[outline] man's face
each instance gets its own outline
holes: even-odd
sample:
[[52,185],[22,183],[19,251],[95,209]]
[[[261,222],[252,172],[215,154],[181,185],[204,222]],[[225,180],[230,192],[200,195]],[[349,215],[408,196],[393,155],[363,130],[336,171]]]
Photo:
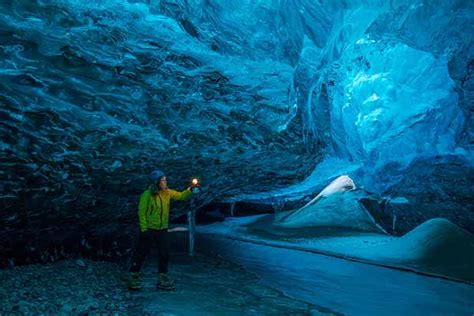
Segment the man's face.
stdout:
[[160,178],[158,185],[159,185],[159,189],[162,190],[166,189],[167,187],[167,180],[165,176],[164,176]]

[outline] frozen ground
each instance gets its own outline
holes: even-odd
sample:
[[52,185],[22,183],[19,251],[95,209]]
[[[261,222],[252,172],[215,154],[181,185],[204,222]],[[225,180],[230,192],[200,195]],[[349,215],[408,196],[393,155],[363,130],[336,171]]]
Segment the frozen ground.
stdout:
[[82,315],[106,313],[110,315],[132,313],[137,314],[141,312],[139,301],[135,300],[132,295],[125,290],[121,277],[123,277],[123,271],[120,265],[107,262],[97,262],[79,259],[79,260],[66,260],[45,264],[37,264],[21,266],[6,270],[0,270],[0,315]]
[[474,237],[470,234],[445,219],[433,219],[422,224],[402,237],[395,237],[373,231],[354,230],[346,226],[324,226],[320,223],[314,227],[283,227],[276,222],[274,214],[234,218],[227,218],[224,222],[198,227],[198,232],[221,235],[228,238],[279,247],[302,250],[378,265],[413,271],[420,273],[474,283]]
[[305,251],[271,246],[225,238],[222,234],[217,235],[209,234],[199,234],[198,245],[203,245],[240,264],[247,270],[254,272],[261,277],[264,284],[274,287],[293,297],[315,304],[345,315],[443,315],[472,315],[474,308],[474,286],[463,283],[425,276],[414,273],[355,262]]
[[157,279],[156,266],[156,258],[148,258],[143,269],[143,290],[139,292],[128,292],[122,279],[126,275],[123,266],[111,263],[86,260],[77,261],[67,260],[49,264],[21,266],[8,270],[0,270],[0,315],[178,315],[268,315],[272,314],[299,315],[335,315],[328,310],[288,297],[281,292],[261,283],[255,275],[244,270],[239,266],[217,257],[209,257],[198,254],[192,259],[184,254],[177,254],[173,257],[170,274],[177,282],[177,292],[165,292],[154,290]]

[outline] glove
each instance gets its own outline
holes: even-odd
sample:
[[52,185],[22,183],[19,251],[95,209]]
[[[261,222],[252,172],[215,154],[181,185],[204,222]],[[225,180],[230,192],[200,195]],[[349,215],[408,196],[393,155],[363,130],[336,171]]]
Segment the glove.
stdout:
[[202,190],[201,189],[199,184],[193,184],[187,188],[193,193],[198,193]]

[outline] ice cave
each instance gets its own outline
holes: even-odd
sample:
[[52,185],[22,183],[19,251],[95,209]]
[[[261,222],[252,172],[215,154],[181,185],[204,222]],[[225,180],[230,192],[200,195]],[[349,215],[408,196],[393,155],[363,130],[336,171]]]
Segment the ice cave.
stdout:
[[474,0],[1,0],[0,5],[0,315],[474,315]]

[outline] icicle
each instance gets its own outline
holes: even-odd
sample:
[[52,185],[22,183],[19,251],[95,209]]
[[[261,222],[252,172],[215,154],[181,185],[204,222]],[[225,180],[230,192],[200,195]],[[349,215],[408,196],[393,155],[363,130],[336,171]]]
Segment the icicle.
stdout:
[[232,202],[230,206],[230,212],[232,217],[236,216],[235,215],[234,211],[235,207],[235,202]]

